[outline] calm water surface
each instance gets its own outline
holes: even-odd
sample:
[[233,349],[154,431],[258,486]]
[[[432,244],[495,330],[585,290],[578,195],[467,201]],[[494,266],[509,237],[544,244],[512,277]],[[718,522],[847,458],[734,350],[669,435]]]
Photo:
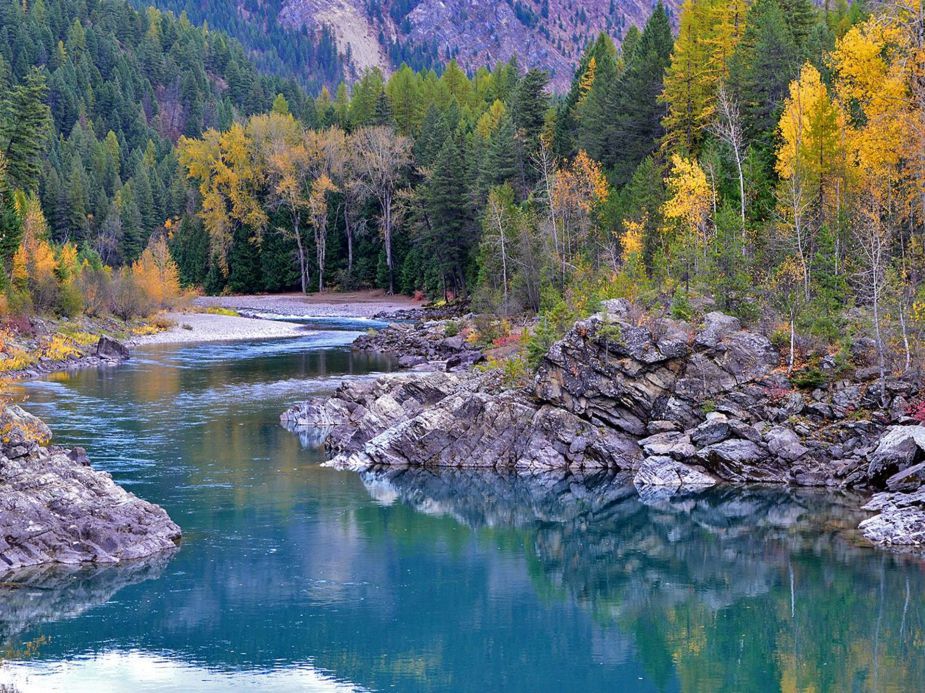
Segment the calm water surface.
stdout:
[[638,496],[623,478],[604,474],[584,477],[381,470],[360,475],[321,468],[311,435],[296,436],[279,427],[278,416],[293,400],[330,391],[343,376],[363,377],[392,368],[387,360],[351,354],[346,345],[356,334],[332,331],[287,341],[175,347],[143,350],[125,367],[65,375],[23,386],[29,409],[52,425],[58,443],[86,446],[95,465],[140,496],[163,505],[185,532],[178,552],[126,567],[40,572],[0,584],[0,632],[13,656],[0,671],[26,691],[366,690],[647,691],[909,691],[925,689],[924,564],[864,548],[847,528],[857,523],[856,499],[770,490],[722,490],[671,498]]

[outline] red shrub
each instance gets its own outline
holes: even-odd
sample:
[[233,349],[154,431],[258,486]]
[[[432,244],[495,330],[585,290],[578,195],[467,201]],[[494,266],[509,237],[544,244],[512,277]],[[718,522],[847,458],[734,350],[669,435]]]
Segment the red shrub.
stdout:
[[910,405],[907,411],[907,414],[921,424],[925,424],[925,399]]

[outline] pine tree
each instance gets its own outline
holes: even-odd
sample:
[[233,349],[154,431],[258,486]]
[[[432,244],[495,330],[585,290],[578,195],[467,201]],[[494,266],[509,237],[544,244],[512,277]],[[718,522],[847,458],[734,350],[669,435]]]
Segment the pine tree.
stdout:
[[672,44],[672,35],[670,21],[664,7],[660,1],[651,15],[639,39],[638,43],[629,56],[625,71],[620,81],[612,126],[614,132],[609,144],[609,153],[602,160],[614,170],[616,182],[621,183],[627,181],[641,161],[654,152],[664,134],[662,122],[666,114],[665,106],[658,98],[662,88],[662,79],[669,64]]
[[41,170],[39,155],[43,152],[51,124],[51,112],[46,102],[48,91],[44,73],[37,68],[31,68],[23,82],[8,90],[0,103],[0,145],[4,155],[8,183],[11,187],[27,190],[37,187]]
[[526,73],[518,85],[514,97],[512,112],[512,117],[518,133],[524,144],[525,152],[529,158],[538,148],[539,138],[543,128],[550,98],[547,89],[549,82],[549,77],[547,73],[540,70],[532,69]]
[[758,0],[749,11],[746,31],[741,42],[733,56],[730,67],[730,83],[741,105],[746,136],[751,141],[761,141],[765,147],[770,147],[775,137],[775,130],[790,81],[797,77],[800,66],[799,51],[785,13],[781,8],[778,0]]
[[466,182],[463,173],[465,169],[465,154],[459,135],[448,138],[436,160],[432,177],[428,184],[426,196],[427,218],[424,242],[433,266],[442,277],[446,286],[464,294],[466,290],[466,270],[471,243],[469,211],[471,207]]

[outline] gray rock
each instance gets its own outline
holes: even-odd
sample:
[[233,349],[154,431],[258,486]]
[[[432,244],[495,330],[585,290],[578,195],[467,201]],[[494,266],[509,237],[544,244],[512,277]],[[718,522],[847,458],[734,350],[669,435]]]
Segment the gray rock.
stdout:
[[128,348],[118,341],[107,336],[103,335],[99,340],[96,347],[96,356],[108,360],[119,361],[129,358],[130,352]]
[[677,432],[667,432],[654,435],[639,441],[640,446],[645,454],[650,457],[663,456],[668,456],[679,460],[683,460],[692,457],[696,452],[696,448],[692,445],[690,436]]
[[791,429],[784,427],[774,427],[768,431],[765,437],[770,452],[783,459],[792,462],[796,461],[808,453],[810,449],[800,443],[800,439]]
[[770,456],[767,450],[750,440],[728,439],[709,446],[698,451],[696,458],[706,470],[723,480],[741,482],[788,483],[788,471],[777,459]]
[[709,415],[707,420],[690,432],[690,441],[698,448],[708,446],[725,440],[732,436],[733,431],[726,415]]
[[925,546],[925,486],[914,493],[879,493],[863,508],[867,510],[879,513],[863,522],[858,526],[863,535],[876,544],[883,546],[904,547],[909,548]]
[[12,570],[44,564],[118,563],[144,557],[173,548],[179,543],[181,531],[161,508],[138,498],[114,483],[108,473],[92,470],[83,451],[45,447],[51,435],[44,424],[18,407],[10,406],[2,413],[2,422],[5,432],[0,465],[0,569]]
[[648,486],[664,486],[676,488],[689,487],[703,487],[715,485],[716,480],[701,470],[664,456],[654,456],[646,459],[634,476],[633,483],[638,488]]
[[925,459],[925,427],[918,425],[913,426],[893,426],[880,438],[876,450],[870,455],[867,475],[874,485],[880,485],[888,478],[905,469]]
[[710,312],[704,316],[704,328],[697,336],[697,344],[708,347],[715,347],[723,338],[732,333],[741,330],[741,323],[737,318],[718,312]]
[[600,315],[581,321],[550,349],[540,366],[535,381],[535,394],[541,400],[566,409],[583,418],[638,436],[645,436],[649,422],[656,419],[671,421],[684,427],[696,425],[701,419],[704,402],[767,375],[780,359],[767,339],[756,334],[731,330],[739,324],[735,318],[712,313],[707,325],[713,337],[700,343],[693,339],[687,323],[670,320],[654,320],[642,325],[632,324],[620,318],[621,310],[609,315],[606,332]]

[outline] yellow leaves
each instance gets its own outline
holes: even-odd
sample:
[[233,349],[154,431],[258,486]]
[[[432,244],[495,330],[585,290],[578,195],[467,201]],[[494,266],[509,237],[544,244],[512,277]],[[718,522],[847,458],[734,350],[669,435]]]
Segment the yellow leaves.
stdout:
[[712,191],[704,171],[697,161],[688,159],[675,154],[671,157],[672,163],[671,171],[665,181],[670,197],[665,203],[662,210],[665,218],[681,225],[684,231],[692,233],[703,233],[710,208],[712,196]]
[[137,284],[152,303],[162,307],[172,306],[179,298],[181,293],[178,268],[170,254],[166,241],[163,235],[152,239],[140,258],[132,266],[132,276]]
[[326,226],[327,208],[327,193],[336,191],[338,189],[326,174],[323,174],[312,182],[308,205],[313,222],[316,227]]
[[666,132],[666,143],[678,144],[685,151],[694,151],[703,132],[713,117],[718,87],[728,74],[728,61],[745,30],[745,0],[685,0],[681,12],[679,32],[672,52],[670,65],[665,76],[663,93],[658,97],[668,105],[668,113],[663,121]]
[[850,163],[855,167],[865,188],[871,192],[888,187],[897,177],[904,152],[910,117],[908,78],[907,40],[897,26],[885,20],[873,18],[847,32],[838,42],[830,58],[836,77],[836,90],[845,110],[853,114],[846,128],[846,140]]
[[66,336],[59,334],[55,334],[44,344],[41,350],[44,357],[53,361],[64,361],[81,355],[81,351],[73,340]]
[[779,125],[782,144],[777,154],[776,168],[781,178],[788,179],[796,175],[802,175],[818,182],[829,173],[839,155],[841,132],[844,127],[844,118],[838,106],[831,98],[818,70],[808,62],[802,69],[798,80],[792,82]]
[[645,219],[639,221],[631,220],[626,220],[623,222],[624,232],[620,240],[622,252],[621,258],[624,264],[628,264],[641,255],[643,250],[643,240],[646,223]]
[[477,123],[476,128],[477,133],[484,139],[488,139],[497,129],[507,110],[503,102],[499,100],[495,100],[489,108],[482,114]]
[[579,103],[583,102],[592,88],[596,74],[597,64],[596,57],[592,56],[590,59],[587,67],[579,82],[579,92],[578,101]]

